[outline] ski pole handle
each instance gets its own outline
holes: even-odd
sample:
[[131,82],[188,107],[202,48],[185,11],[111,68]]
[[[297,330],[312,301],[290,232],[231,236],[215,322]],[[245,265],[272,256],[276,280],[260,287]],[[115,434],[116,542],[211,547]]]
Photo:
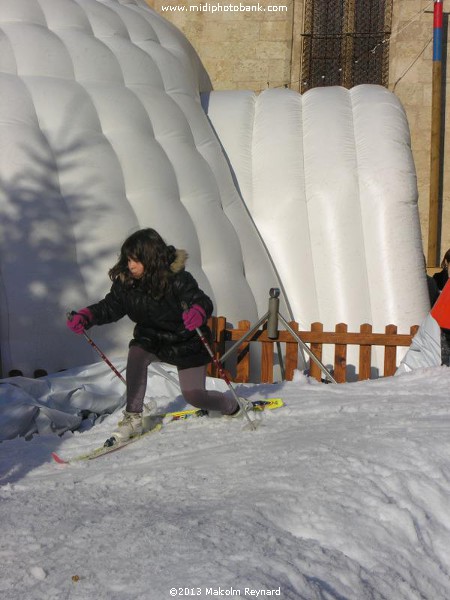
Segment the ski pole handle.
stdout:
[[[230,386],[231,384],[230,380],[229,380],[223,367],[217,358],[214,354],[208,342],[202,332],[200,328],[196,327],[195,330],[200,339],[212,360],[218,371],[221,378]],[[181,304],[183,311],[187,311],[189,308],[186,302],[183,301]]]
[[[88,342],[99,355],[102,359],[110,368],[121,381],[126,385],[126,380],[122,375],[101,350],[87,333],[84,329],[83,334]],[[74,311],[69,311],[66,315],[69,320],[72,320],[73,315],[77,313]]]

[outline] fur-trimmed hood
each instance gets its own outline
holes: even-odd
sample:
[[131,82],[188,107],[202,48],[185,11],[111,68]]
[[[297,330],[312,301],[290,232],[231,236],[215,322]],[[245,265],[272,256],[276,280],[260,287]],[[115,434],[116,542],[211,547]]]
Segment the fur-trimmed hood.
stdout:
[[174,261],[170,265],[170,269],[173,273],[177,273],[185,269],[186,264],[189,254],[183,249],[176,249],[176,253]]

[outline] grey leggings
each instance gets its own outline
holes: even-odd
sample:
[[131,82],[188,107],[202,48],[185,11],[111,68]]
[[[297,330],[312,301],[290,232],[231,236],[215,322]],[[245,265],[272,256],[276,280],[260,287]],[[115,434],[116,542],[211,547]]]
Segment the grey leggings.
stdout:
[[[192,368],[178,370],[181,392],[186,402],[197,408],[219,411],[225,414],[232,414],[237,408],[237,404],[234,398],[217,391],[209,391],[205,390],[206,372],[206,365]],[[127,382],[127,402],[126,411],[131,412],[142,412],[147,383],[147,371],[150,364],[155,361],[159,361],[157,356],[137,346],[131,346],[128,355],[126,378]]]

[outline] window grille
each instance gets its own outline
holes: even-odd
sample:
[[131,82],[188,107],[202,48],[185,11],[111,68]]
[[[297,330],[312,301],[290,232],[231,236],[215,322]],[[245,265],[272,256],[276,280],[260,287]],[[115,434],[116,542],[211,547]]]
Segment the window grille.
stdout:
[[302,93],[313,87],[339,85],[349,88],[364,83],[388,85],[389,67],[389,41],[392,17],[392,0],[305,0],[304,29],[302,48],[302,62],[301,89]]

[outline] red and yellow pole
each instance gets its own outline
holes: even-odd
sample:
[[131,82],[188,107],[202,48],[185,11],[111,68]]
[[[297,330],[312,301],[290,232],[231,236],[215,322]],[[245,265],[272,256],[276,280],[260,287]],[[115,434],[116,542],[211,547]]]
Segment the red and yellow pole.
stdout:
[[443,35],[443,0],[435,0],[434,5],[433,36],[433,68],[432,91],[432,115],[430,161],[430,188],[427,267],[438,267],[440,251],[439,244],[440,229],[439,225],[440,205],[441,171],[441,138],[442,116],[442,57]]

